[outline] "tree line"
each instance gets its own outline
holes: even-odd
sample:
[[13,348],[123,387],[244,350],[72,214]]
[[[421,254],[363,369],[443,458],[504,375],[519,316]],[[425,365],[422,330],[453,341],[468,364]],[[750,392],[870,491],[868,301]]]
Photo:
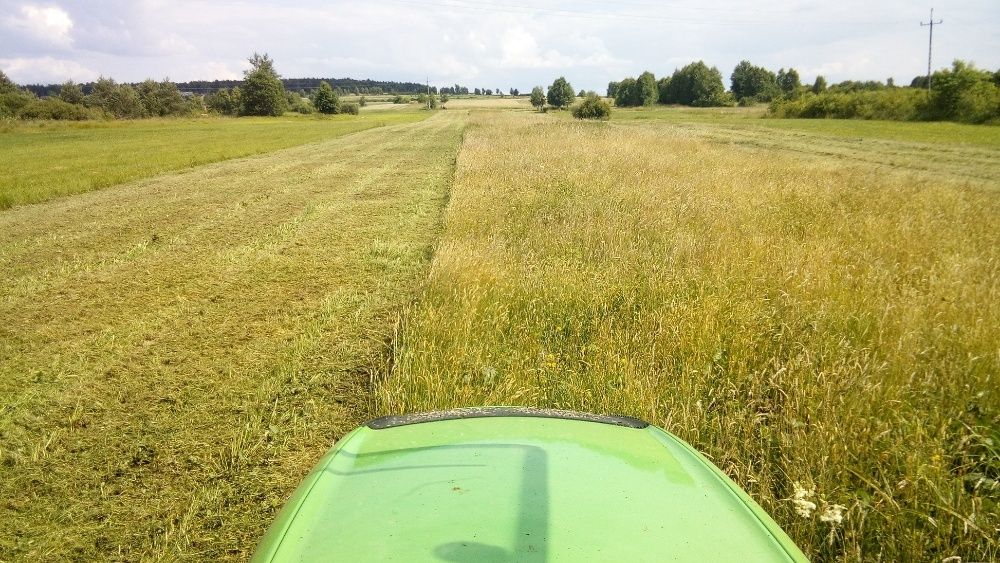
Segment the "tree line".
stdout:
[[618,107],[638,107],[659,104],[674,104],[700,107],[769,104],[769,114],[780,117],[888,119],[905,120],[948,120],[975,123],[1000,120],[1000,73],[980,70],[970,63],[956,60],[951,69],[942,69],[933,74],[928,92],[927,77],[915,77],[909,86],[899,87],[890,78],[884,83],[877,81],[845,81],[829,86],[824,76],[817,76],[812,85],[803,85],[798,70],[781,68],[777,73],[744,60],[737,64],[730,76],[730,89],[726,90],[721,72],[700,60],[675,70],[671,76],[658,79],[650,72],[609,83],[606,96],[612,98]]
[[890,80],[885,83],[875,81],[863,82],[848,81],[828,87],[818,79],[811,88],[800,88],[794,95],[772,101],[768,112],[775,117],[808,118],[870,119],[916,121],[954,121],[974,124],[1000,121],[1000,73],[977,69],[973,64],[956,59],[950,68],[939,70],[932,75],[929,89],[926,76],[915,78],[908,87],[898,87]]
[[87,94],[79,84],[69,81],[61,85],[55,94],[40,98],[34,92],[18,87],[0,70],[0,118],[81,120],[106,118],[133,119],[148,117],[178,116],[202,113],[205,109],[200,96],[184,96],[174,84],[166,80],[158,82],[150,79],[136,85],[120,84],[109,78],[102,78],[93,84]]

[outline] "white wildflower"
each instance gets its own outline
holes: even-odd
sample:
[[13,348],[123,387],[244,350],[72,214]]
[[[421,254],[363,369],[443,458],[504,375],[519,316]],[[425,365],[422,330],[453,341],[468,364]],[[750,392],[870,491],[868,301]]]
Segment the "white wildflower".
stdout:
[[824,507],[824,511],[819,517],[821,521],[838,525],[843,522],[845,506],[837,504],[829,504]]
[[808,489],[804,488],[797,482],[793,483],[794,491],[793,496],[791,500],[795,510],[798,514],[804,518],[810,518],[817,507],[814,502],[807,500],[815,494],[815,487]]

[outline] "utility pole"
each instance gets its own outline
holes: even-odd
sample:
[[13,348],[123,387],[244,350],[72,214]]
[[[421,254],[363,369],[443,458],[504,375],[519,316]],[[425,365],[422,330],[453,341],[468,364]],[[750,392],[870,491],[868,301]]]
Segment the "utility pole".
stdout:
[[921,22],[920,26],[929,26],[929,40],[928,59],[927,82],[927,86],[928,92],[930,92],[931,86],[931,72],[932,64],[931,59],[932,55],[933,29],[934,25],[939,25],[943,24],[943,20],[934,21],[933,16],[933,7],[930,12],[930,21],[927,23]]

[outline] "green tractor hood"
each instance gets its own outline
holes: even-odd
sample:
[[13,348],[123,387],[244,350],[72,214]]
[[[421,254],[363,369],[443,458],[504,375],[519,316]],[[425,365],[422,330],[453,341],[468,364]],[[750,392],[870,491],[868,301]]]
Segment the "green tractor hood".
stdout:
[[259,546],[255,562],[344,561],[546,562],[553,561],[807,561],[803,555],[772,519],[735,484],[693,448],[667,432],[636,419],[523,408],[475,408],[376,419],[348,434],[329,452],[291,498]]

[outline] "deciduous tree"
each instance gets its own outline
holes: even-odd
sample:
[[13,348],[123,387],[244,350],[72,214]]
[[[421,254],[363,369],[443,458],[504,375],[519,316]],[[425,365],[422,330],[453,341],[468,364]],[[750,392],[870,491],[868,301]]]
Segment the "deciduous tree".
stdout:
[[564,108],[569,106],[573,101],[575,97],[575,93],[572,87],[564,77],[558,77],[548,89],[547,100],[550,105],[556,108]]
[[321,81],[319,87],[313,95],[312,100],[313,105],[318,112],[325,114],[334,114],[339,113],[340,107],[340,101],[338,96],[326,81]]
[[634,105],[639,106],[651,106],[657,102],[659,97],[657,85],[654,75],[650,72],[646,71],[641,74],[637,80],[634,95]]
[[255,53],[249,60],[252,68],[244,72],[244,81],[241,91],[241,115],[270,116],[279,116],[284,113],[287,103],[283,85],[274,67],[274,61],[266,54]]
[[546,103],[546,99],[545,94],[541,86],[537,86],[532,89],[530,97],[530,102],[535,108],[540,110]]

